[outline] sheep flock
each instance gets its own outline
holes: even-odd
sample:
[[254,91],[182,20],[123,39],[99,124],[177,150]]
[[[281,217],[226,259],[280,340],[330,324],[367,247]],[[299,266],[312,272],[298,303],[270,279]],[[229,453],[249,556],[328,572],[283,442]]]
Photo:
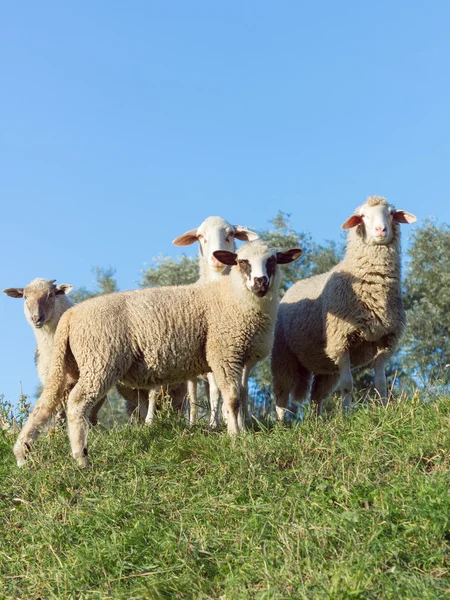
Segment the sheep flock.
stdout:
[[[173,410],[180,410],[188,398],[191,424],[197,423],[197,380],[208,379],[211,429],[218,426],[222,415],[229,435],[238,435],[248,424],[248,383],[252,368],[270,354],[277,419],[283,420],[290,400],[298,403],[310,398],[313,414],[321,414],[324,398],[339,387],[344,411],[352,407],[352,367],[373,364],[375,389],[382,403],[387,401],[386,363],[398,347],[406,324],[401,292],[400,224],[414,223],[417,217],[403,210],[397,210],[380,196],[370,196],[341,226],[349,232],[345,258],[329,272],[295,282],[279,302],[280,268],[300,258],[303,249],[271,249],[256,233],[218,217],[209,217],[198,226],[174,239],[175,246],[199,244],[200,279],[191,285],[141,289],[98,296],[73,305],[67,296],[73,286],[37,278],[22,288],[9,288],[3,291],[10,297],[23,299],[26,318],[36,337],[36,364],[43,391],[17,439],[13,450],[19,467],[25,463],[33,442],[51,419],[64,410],[72,454],[80,467],[89,465],[87,439],[89,427],[97,422],[97,413],[109,390],[115,386],[124,398],[130,419],[153,423],[158,392],[163,385],[171,399]],[[235,240],[245,242],[238,249]]]

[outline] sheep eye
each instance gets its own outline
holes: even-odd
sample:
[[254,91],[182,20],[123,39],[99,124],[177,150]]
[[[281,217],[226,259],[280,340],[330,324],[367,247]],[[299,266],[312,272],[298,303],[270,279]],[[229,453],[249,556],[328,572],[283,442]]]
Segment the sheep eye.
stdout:
[[251,274],[251,265],[248,260],[244,259],[240,259],[242,260],[238,260],[239,266],[242,272],[249,278],[250,278]]

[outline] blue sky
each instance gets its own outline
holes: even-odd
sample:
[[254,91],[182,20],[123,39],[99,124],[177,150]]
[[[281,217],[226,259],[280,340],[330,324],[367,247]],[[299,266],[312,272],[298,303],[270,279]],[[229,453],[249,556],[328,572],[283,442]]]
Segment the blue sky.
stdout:
[[[291,213],[295,228],[310,231],[318,240],[338,238],[340,224],[368,194],[380,194],[422,219],[430,215],[450,223],[450,42],[448,34],[449,2],[275,2],[116,2],[66,3],[42,1],[38,3],[3,3],[0,12],[0,222],[2,226],[0,289],[22,285],[39,276],[91,287],[93,266],[115,266],[121,289],[135,288],[141,270],[156,254],[178,255],[170,241],[209,215],[220,215],[235,223],[261,228],[280,209]],[[22,380],[25,393],[33,393],[37,382],[33,361],[34,336],[25,320],[21,301],[0,296],[0,392],[15,401]]]

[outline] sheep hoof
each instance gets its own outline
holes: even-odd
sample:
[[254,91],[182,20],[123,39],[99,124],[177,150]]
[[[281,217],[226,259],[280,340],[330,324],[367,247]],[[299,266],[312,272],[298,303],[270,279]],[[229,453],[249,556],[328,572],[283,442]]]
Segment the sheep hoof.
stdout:
[[77,463],[80,468],[84,469],[89,467],[90,465],[89,459],[88,458],[83,456],[84,457],[80,457],[76,458]]
[[17,457],[16,455],[16,461],[17,465],[19,468],[23,467],[26,463],[27,461],[25,456],[21,457]]
[[13,450],[16,460],[17,466],[20,467],[24,466],[27,461],[27,457],[29,450],[29,445],[26,443],[18,440],[14,446]]
[[79,467],[83,469],[89,467],[90,465],[90,461],[89,463],[87,448],[84,448],[82,454],[77,453],[73,455]]

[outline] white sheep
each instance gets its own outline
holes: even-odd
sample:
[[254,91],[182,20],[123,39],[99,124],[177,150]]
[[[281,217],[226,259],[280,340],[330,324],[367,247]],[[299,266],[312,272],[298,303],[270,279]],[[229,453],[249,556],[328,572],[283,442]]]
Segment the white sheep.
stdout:
[[67,381],[74,386],[67,401],[68,430],[73,456],[81,467],[87,464],[87,412],[117,381],[131,388],[149,389],[159,385],[189,380],[211,370],[220,389],[226,410],[228,434],[239,434],[238,415],[244,366],[252,366],[269,354],[272,342],[278,302],[277,295],[280,277],[278,265],[291,262],[300,256],[302,250],[296,249],[276,253],[260,240],[245,244],[236,253],[216,251],[214,256],[224,264],[234,265],[229,276],[212,283],[187,286],[154,288],[115,293],[90,299],[68,310],[61,319],[55,337],[50,373],[41,396],[13,447],[19,466],[24,463],[30,445],[54,411]]
[[[211,216],[203,221],[198,228],[192,229],[177,237],[172,243],[177,246],[187,246],[199,242],[199,279],[197,283],[206,283],[218,280],[230,272],[230,266],[225,265],[215,258],[214,252],[221,250],[236,252],[235,240],[246,241],[256,240],[259,235],[240,225],[233,225],[221,217]],[[220,396],[218,387],[212,373],[208,373],[207,378],[209,386],[209,391],[211,411],[210,416],[210,426],[215,427],[218,423],[218,412]],[[118,386],[119,391],[126,398],[127,411],[129,415],[135,411],[138,403],[142,410],[146,405],[147,396],[145,392],[129,390],[122,386]],[[195,425],[198,421],[197,388],[197,379],[186,382],[190,406],[190,423]],[[145,420],[150,425],[153,421],[157,394],[156,390],[151,390],[148,394],[148,409]],[[180,395],[185,395],[185,391],[180,384],[175,387],[169,386],[168,393],[172,399],[172,405],[181,408]]]
[[[230,266],[222,263],[214,256],[214,252],[223,250],[231,252],[236,252],[236,239],[242,241],[253,241],[259,238],[257,234],[240,225],[232,225],[222,217],[210,216],[203,221],[197,229],[192,229],[177,237],[172,243],[177,246],[187,246],[199,241],[199,278],[198,283],[206,283],[219,280],[222,276],[230,274]],[[210,427],[214,428],[218,425],[220,394],[219,389],[212,373],[206,375],[208,381],[210,405]],[[195,425],[198,421],[197,386],[197,379],[187,381],[187,387],[190,406],[190,423]],[[247,402],[242,402],[244,420],[247,413]],[[149,404],[149,414],[152,409]],[[147,423],[152,421],[147,417]]]
[[[55,280],[48,280],[41,278],[36,278],[23,288],[10,288],[3,290],[3,293],[12,298],[23,298],[25,315],[28,322],[32,327],[36,340],[35,361],[39,378],[42,384],[46,382],[49,372],[54,336],[58,323],[64,312],[74,305],[66,294],[72,290],[73,286],[66,283],[55,285]],[[98,420],[98,412],[103,402],[103,398],[93,409],[90,415],[91,424],[96,424]],[[59,418],[63,418],[63,411]]]
[[272,372],[278,419],[283,420],[290,393],[299,402],[305,399],[310,389],[312,402],[320,414],[322,400],[340,383],[344,408],[349,408],[353,386],[351,367],[369,364],[374,360],[375,372],[375,387],[384,402],[387,397],[385,364],[397,347],[406,322],[401,293],[400,223],[414,223],[416,216],[402,210],[396,210],[382,197],[371,196],[341,227],[349,231],[345,258],[336,266],[326,273],[297,282],[285,293],[279,308],[272,352]]

